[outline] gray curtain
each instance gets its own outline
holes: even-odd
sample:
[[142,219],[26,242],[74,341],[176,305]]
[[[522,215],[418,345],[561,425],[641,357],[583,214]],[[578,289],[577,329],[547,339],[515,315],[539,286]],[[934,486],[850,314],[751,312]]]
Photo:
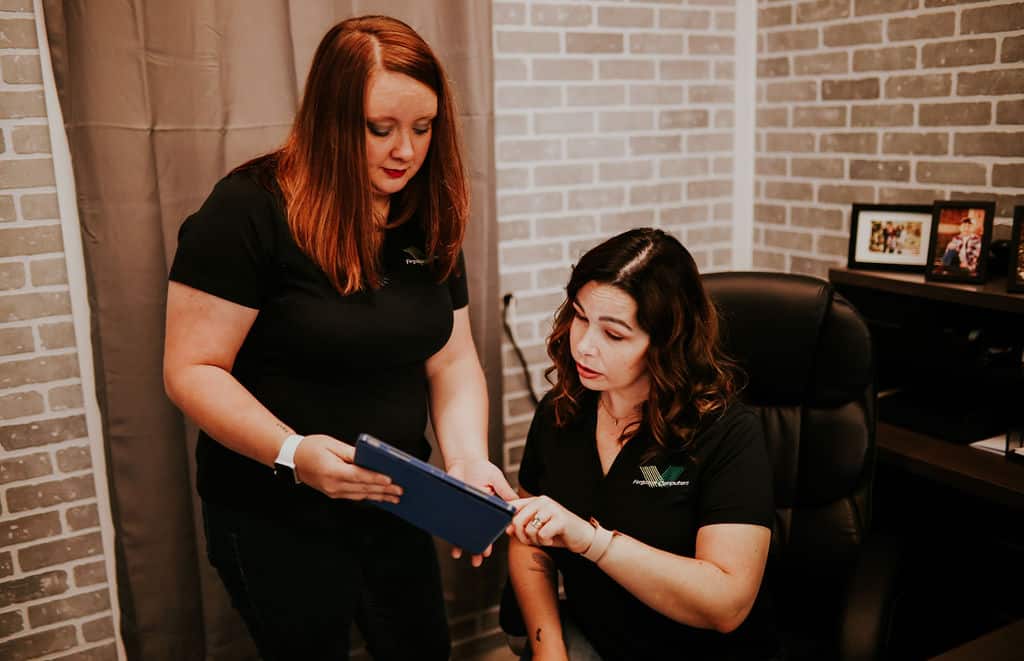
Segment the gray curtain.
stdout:
[[[424,36],[441,57],[457,92],[473,189],[473,216],[466,245],[475,335],[488,378],[492,414],[490,428],[491,457],[500,457],[500,324],[497,287],[497,245],[493,193],[491,34],[490,3],[473,0],[393,0],[374,2],[315,0],[44,0],[44,8],[56,78],[72,154],[88,276],[97,370],[117,540],[118,581],[125,643],[131,659],[235,659],[255,656],[242,626],[207,563],[193,484],[193,432],[163,394],[161,369],[166,278],[180,222],[200,205],[216,181],[237,163],[277,146],[287,132],[314,49],[327,28],[342,18],[365,13],[390,14],[408,22]],[[504,570],[503,558],[492,559],[481,572],[453,562],[442,556],[450,615],[456,616],[495,604]]]

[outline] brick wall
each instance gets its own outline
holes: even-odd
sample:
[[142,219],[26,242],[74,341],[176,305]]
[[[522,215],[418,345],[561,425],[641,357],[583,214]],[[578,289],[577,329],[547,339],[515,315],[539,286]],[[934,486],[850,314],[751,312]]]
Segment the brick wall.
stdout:
[[936,199],[995,199],[997,206],[996,238],[1006,238],[1013,205],[1024,201],[1024,2],[933,0],[760,0],[758,22],[758,84],[755,230],[753,264],[760,268],[824,275],[829,267],[846,263],[851,202],[930,203]]
[[87,653],[89,659],[116,659],[111,591],[107,576],[96,479],[92,456],[99,456],[86,431],[86,415],[52,160],[32,0],[0,0],[0,449],[0,659],[65,658],[62,652]]
[[[562,3],[535,1],[493,2],[496,135],[501,291],[515,294],[514,328],[528,361],[538,393],[545,386],[541,374],[548,363],[543,345],[556,307],[561,301],[570,266],[581,253],[611,235],[637,226],[658,226],[674,233],[691,249],[701,269],[724,269],[732,264],[733,137],[735,86],[735,0],[691,0],[687,2],[588,2]],[[520,367],[507,340],[504,346],[505,467],[514,475],[533,410]]]

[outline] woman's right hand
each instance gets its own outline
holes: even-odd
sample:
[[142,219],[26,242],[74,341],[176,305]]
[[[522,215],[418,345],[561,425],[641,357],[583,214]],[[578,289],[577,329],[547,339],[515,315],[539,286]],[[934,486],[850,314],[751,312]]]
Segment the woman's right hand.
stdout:
[[296,475],[300,481],[334,499],[369,500],[398,503],[403,489],[392,482],[391,477],[354,465],[354,447],[327,435],[315,434],[304,438],[297,448],[294,457]]

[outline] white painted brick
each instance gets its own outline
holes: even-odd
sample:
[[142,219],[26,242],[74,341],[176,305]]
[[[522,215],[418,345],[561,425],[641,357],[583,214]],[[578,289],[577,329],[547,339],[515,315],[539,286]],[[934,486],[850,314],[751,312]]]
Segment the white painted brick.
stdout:
[[506,194],[499,195],[497,199],[498,205],[498,212],[503,219],[509,216],[561,211],[563,206],[562,192],[555,192],[537,193],[531,193],[510,195]]
[[570,260],[577,260],[582,255],[603,241],[606,237],[594,237],[570,242],[568,251]]
[[599,76],[602,80],[641,80],[654,79],[656,75],[656,59],[613,59],[600,61],[598,66]]
[[603,54],[624,53],[624,36],[618,33],[608,32],[599,33],[595,32],[568,32],[566,36],[566,52],[571,53]]
[[653,112],[644,110],[636,110],[632,111],[616,111],[600,112],[599,117],[599,129],[603,132],[630,131],[644,131],[652,129],[654,123]]
[[580,133],[591,133],[594,128],[594,121],[593,112],[540,112],[534,116],[534,129],[537,134],[553,133],[557,134]]
[[709,170],[708,162],[705,157],[690,157],[686,158],[668,158],[660,160],[659,169],[659,175],[662,177],[687,177],[702,176],[707,174]]
[[[536,223],[538,236],[543,238],[552,237],[569,236],[594,233],[596,226],[595,216],[588,215],[561,217],[547,217],[537,219]],[[538,286],[542,287],[547,286],[538,281]]]
[[691,34],[688,38],[688,53],[692,55],[701,54],[732,55],[735,51],[733,36],[711,36],[707,35]]
[[646,180],[651,179],[654,171],[653,162],[648,159],[643,160],[613,161],[599,163],[599,179],[603,182]]
[[594,80],[594,63],[589,59],[576,58],[568,59],[537,58],[532,62],[532,79],[537,80],[547,81],[558,80]]
[[619,137],[611,137],[595,138],[568,138],[567,151],[568,158],[600,158],[625,156],[626,146],[625,138]]
[[568,208],[573,210],[582,209],[598,209],[606,207],[621,207],[625,200],[625,189],[621,187],[601,187],[603,188],[581,189],[568,191]]
[[567,87],[567,106],[613,106],[625,103],[626,95],[626,87],[622,85],[575,85]]
[[689,59],[675,59],[671,60],[660,60],[659,65],[660,77],[665,80],[704,80],[710,78],[711,67],[707,60]]
[[652,204],[662,204],[681,201],[682,192],[682,182],[665,182],[663,183],[644,185],[635,185],[631,187],[629,199],[631,205],[636,206]]
[[505,109],[539,108],[560,106],[562,102],[562,90],[559,86],[505,85],[499,85],[495,92],[495,111],[499,112]]
[[654,9],[639,7],[614,7],[607,6],[598,8],[598,25],[605,27],[653,27],[655,18]]
[[678,105],[682,103],[683,97],[683,85],[631,85],[629,89],[629,103],[636,105]]
[[634,33],[630,35],[629,42],[630,52],[637,54],[655,54],[682,55],[684,51],[684,42],[682,34],[670,34],[655,32],[648,33]]
[[[567,264],[562,266],[543,269],[537,272],[537,284],[539,288],[559,288],[563,289],[570,279],[571,273],[571,269]],[[591,222],[591,229],[583,232],[577,232],[580,234],[585,234],[593,231]],[[564,297],[564,294],[558,294]]]
[[657,136],[638,136],[630,137],[630,152],[635,155],[654,154],[677,153],[681,151],[681,136],[677,135],[661,135]]
[[527,220],[507,220],[499,218],[498,226],[499,232],[499,241],[511,241],[531,238],[531,223]]
[[700,245],[704,244],[725,242],[731,240],[732,233],[730,227],[714,225],[716,226],[687,228],[686,233],[686,239],[685,243],[688,245]]
[[710,152],[731,151],[733,142],[733,137],[731,133],[716,133],[712,134],[692,134],[687,136],[687,150],[691,153]]
[[497,168],[497,190],[520,189],[527,188],[529,185],[530,174],[528,168]]
[[533,295],[524,295],[517,297],[516,307],[517,313],[524,316],[535,315],[551,316],[564,299],[565,295],[561,292],[548,293]]
[[528,133],[528,115],[524,114],[501,114],[495,116],[495,128],[496,136],[501,137],[506,137],[524,135]]
[[731,103],[734,99],[735,91],[733,85],[691,85],[688,90],[688,97],[691,104]]
[[536,161],[560,159],[562,155],[562,146],[560,140],[523,139],[519,140],[508,139],[498,141],[497,157],[499,161]]
[[500,54],[517,53],[558,53],[561,49],[561,42],[560,37],[557,33],[549,32],[517,32],[506,30],[500,30],[496,32],[495,52]]
[[494,63],[494,77],[496,82],[511,81],[522,81],[528,79],[528,71],[527,60],[520,58],[495,58]]
[[704,10],[692,10],[660,9],[658,13],[658,23],[660,27],[667,28],[681,28],[691,30],[704,30],[711,26],[711,12]]
[[526,6],[524,2],[494,2],[492,5],[492,22],[496,25],[521,25],[525,24],[526,12]]
[[702,128],[709,126],[709,112],[705,109],[687,109],[681,110],[660,111],[658,117],[658,127],[661,129],[679,129]]
[[603,233],[608,234],[615,234],[632,228],[649,226],[654,225],[655,211],[651,209],[638,210],[615,213],[603,214],[600,219],[600,228]]
[[531,24],[538,26],[576,27],[589,25],[592,21],[591,8],[584,4],[547,4],[535,3],[532,8],[531,15]]
[[553,262],[562,260],[564,256],[563,246],[561,242],[546,242],[520,246],[505,245],[501,249],[501,261],[504,266],[519,266]]
[[658,209],[658,213],[660,224],[664,226],[707,222],[710,218],[710,208],[705,204],[689,204],[676,207]]
[[687,199],[696,199],[728,196],[732,194],[732,182],[729,180],[708,180],[704,181],[692,181],[687,183]]
[[525,290],[533,289],[533,284],[534,276],[532,271],[521,271],[517,272],[505,272],[500,274],[499,279],[499,285],[500,291],[505,292]]
[[538,187],[566,186],[590,184],[594,182],[593,166],[589,164],[567,163],[556,165],[535,167],[533,175],[533,186]]

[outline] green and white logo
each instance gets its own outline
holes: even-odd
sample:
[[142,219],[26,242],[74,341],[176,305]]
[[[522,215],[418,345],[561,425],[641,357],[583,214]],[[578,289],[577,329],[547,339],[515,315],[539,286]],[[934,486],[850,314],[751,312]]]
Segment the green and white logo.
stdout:
[[685,466],[675,466],[669,465],[664,471],[660,471],[656,465],[639,466],[644,479],[640,480],[634,480],[632,484],[647,486],[651,488],[659,488],[677,486],[689,486],[689,480],[679,480],[685,470]]
[[406,265],[425,265],[433,261],[436,257],[432,256],[428,258],[420,248],[413,246],[409,246],[402,251],[409,256],[405,260]]

